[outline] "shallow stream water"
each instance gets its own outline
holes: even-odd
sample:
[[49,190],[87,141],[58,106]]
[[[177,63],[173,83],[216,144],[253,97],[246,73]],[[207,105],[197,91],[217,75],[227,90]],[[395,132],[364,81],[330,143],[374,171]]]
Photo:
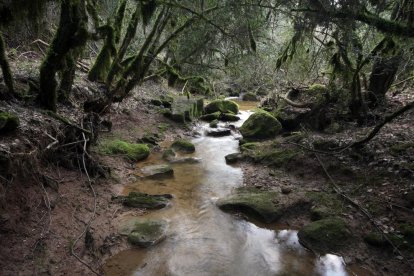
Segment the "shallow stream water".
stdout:
[[[202,135],[192,141],[196,147],[196,152],[190,156],[200,158],[202,162],[194,164],[173,164],[174,177],[160,180],[151,179],[141,180],[125,187],[124,193],[136,191],[152,194],[174,194],[171,207],[147,213],[144,217],[150,219],[164,219],[169,222],[168,235],[164,241],[150,249],[133,249],[122,252],[109,260],[104,267],[105,275],[250,275],[321,275],[338,276],[356,274],[345,268],[342,258],[334,255],[326,255],[318,258],[306,250],[299,244],[296,231],[275,226],[259,226],[222,211],[216,207],[215,202],[219,197],[224,197],[243,184],[243,171],[236,166],[227,165],[224,156],[238,151],[238,142],[235,136],[216,138],[203,135],[209,124],[201,124],[197,129]],[[240,125],[252,113],[248,110],[253,108],[254,104],[245,103],[240,106],[242,120],[236,124]],[[160,154],[156,154],[138,167],[163,163]],[[125,215],[121,220],[131,218]]]

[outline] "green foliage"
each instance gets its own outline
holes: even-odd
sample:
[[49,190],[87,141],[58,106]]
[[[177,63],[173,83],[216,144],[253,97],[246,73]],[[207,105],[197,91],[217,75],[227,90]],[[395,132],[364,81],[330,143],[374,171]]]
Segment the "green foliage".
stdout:
[[145,159],[150,155],[150,151],[147,145],[143,144],[136,144],[130,143],[120,140],[109,140],[107,141],[103,141],[99,146],[99,151],[104,154],[112,155],[117,154],[123,155],[127,158],[132,161],[140,161]]

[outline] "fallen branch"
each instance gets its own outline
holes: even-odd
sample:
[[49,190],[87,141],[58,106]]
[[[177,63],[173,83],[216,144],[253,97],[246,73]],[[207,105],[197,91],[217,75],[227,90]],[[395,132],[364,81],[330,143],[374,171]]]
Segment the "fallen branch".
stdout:
[[298,103],[293,101],[289,99],[289,94],[290,94],[292,90],[285,94],[285,96],[282,96],[278,95],[279,100],[280,99],[283,99],[286,103],[294,107],[299,108],[312,108],[314,107],[314,103]]

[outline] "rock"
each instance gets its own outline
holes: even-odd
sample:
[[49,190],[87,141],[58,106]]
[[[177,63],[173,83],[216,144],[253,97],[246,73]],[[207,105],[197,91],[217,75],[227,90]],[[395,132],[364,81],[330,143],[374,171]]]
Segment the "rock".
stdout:
[[214,121],[210,122],[209,126],[212,128],[217,128],[218,126],[219,121],[217,120],[212,120]]
[[157,145],[160,140],[161,140],[160,136],[156,133],[151,134],[147,133],[148,134],[143,134],[145,135],[141,138],[137,140],[138,143],[152,145]]
[[220,119],[221,121],[228,122],[233,122],[241,120],[239,119],[241,118],[233,114],[227,113],[223,113],[222,115],[221,113]]
[[133,245],[146,248],[157,244],[166,238],[166,234],[168,227],[168,223],[164,220],[157,220],[159,221],[152,220],[148,220],[138,219],[134,218],[121,225],[121,234],[128,235],[128,242]]
[[236,114],[239,112],[239,108],[238,104],[232,101],[228,100],[217,100],[213,101],[205,107],[205,114],[209,114],[217,112],[226,113],[231,113]]
[[414,208],[414,191],[409,191],[406,195],[406,197],[405,195],[407,202],[408,200],[409,207]]
[[195,118],[201,117],[202,113],[204,104],[203,99],[199,99],[195,98],[188,99],[187,97],[176,97],[174,101],[171,106],[171,119],[177,122],[184,123],[187,121],[191,121]]
[[306,247],[314,251],[322,254],[331,252],[335,252],[342,247],[348,245],[351,238],[352,237],[348,229],[346,223],[342,219],[338,218],[329,218],[313,222],[312,222],[304,227],[298,232],[299,242]]
[[190,142],[186,140],[182,139],[178,140],[176,140],[171,146],[171,148],[177,151],[184,153],[191,153],[195,152],[195,145]]
[[178,164],[193,164],[200,163],[202,159],[193,157],[189,157],[187,158],[183,158],[172,160],[171,163]]
[[140,161],[145,159],[150,155],[150,151],[147,145],[143,144],[139,144],[129,143],[124,141],[118,140],[114,140],[110,141],[104,141],[99,147],[99,149],[102,153],[111,155],[118,154],[124,155],[126,158],[132,161]]
[[166,149],[163,153],[162,158],[165,160],[170,161],[174,160],[174,159],[176,155],[173,149]]
[[281,188],[282,195],[283,194],[290,194],[292,192],[292,188],[290,187],[285,187],[287,186]]
[[238,153],[235,153],[227,155],[226,154],[225,159],[227,164],[232,164],[236,163],[240,160],[242,159],[242,154]]
[[206,132],[207,136],[218,137],[226,136],[231,135],[231,130],[226,128],[216,128],[218,129],[207,130]]
[[250,92],[249,92],[245,94],[244,94],[242,98],[243,101],[257,101],[257,97],[254,93]]
[[169,177],[173,176],[174,172],[170,165],[164,164],[160,164],[162,165],[156,165],[146,166],[140,169],[145,177],[153,178],[162,177]]
[[20,123],[19,118],[15,115],[11,113],[5,112],[0,112],[0,134],[2,134],[16,130]]
[[255,139],[261,139],[272,138],[276,136],[276,134],[280,133],[282,129],[280,122],[269,113],[265,111],[258,111],[250,116],[244,123],[240,129],[241,134],[244,138]]
[[376,232],[373,232],[368,234],[364,237],[364,241],[368,244],[375,247],[379,247],[381,248],[389,246],[388,242],[387,241],[381,234]]
[[277,201],[278,196],[279,198],[279,193],[272,191],[262,191],[255,189],[238,189],[236,194],[230,196],[230,197],[218,200],[216,205],[221,209],[225,211],[237,211],[257,218],[266,223],[270,223],[275,221],[279,219],[283,214],[283,210],[278,206]]
[[155,106],[162,106],[163,104],[163,102],[159,99],[152,99],[150,100],[150,104],[151,104]]
[[161,209],[169,205],[172,195],[167,194],[165,195],[150,195],[142,193],[135,192],[131,192],[125,197],[119,197],[125,206],[136,208],[157,209]]
[[339,200],[335,194],[328,193],[324,192],[306,192],[306,196],[311,202],[312,206],[310,210],[311,214],[311,220],[318,220],[336,216],[341,213],[343,207],[343,203]]
[[210,114],[206,114],[200,117],[201,120],[209,122],[211,121],[218,120],[220,118],[221,112],[217,111],[219,112],[215,112]]

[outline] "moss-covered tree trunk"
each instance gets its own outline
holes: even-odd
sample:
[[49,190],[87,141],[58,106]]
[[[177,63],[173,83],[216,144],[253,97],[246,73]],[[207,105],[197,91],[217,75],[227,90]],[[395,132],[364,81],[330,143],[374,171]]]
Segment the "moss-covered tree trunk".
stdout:
[[41,66],[40,71],[40,84],[39,99],[41,106],[52,111],[56,111],[57,95],[57,91],[58,83],[56,79],[56,73],[65,69],[64,67],[67,60],[67,55],[70,54],[72,49],[84,46],[88,38],[87,29],[87,17],[85,7],[85,0],[62,0],[59,26],[46,57]]
[[1,30],[0,31],[0,66],[2,70],[4,80],[10,94],[15,94],[13,78],[9,64],[7,60],[5,45],[3,37]]

